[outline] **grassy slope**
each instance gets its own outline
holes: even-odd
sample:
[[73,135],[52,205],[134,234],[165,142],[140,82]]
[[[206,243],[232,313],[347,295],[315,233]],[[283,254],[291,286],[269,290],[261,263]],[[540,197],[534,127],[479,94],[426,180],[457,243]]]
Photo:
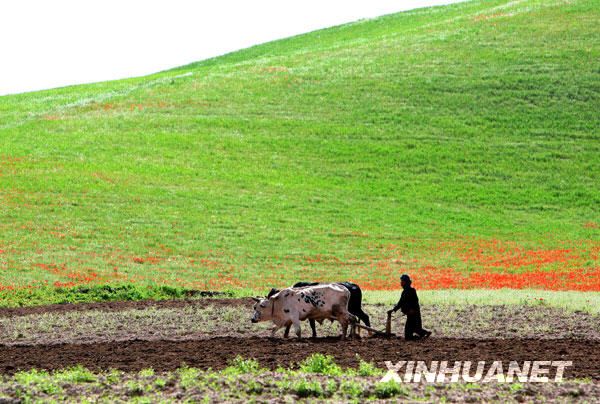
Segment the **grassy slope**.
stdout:
[[[479,269],[438,246],[452,240],[496,239],[524,248],[579,248],[583,267],[598,267],[597,257],[592,253],[599,241],[600,107],[600,8],[595,0],[529,1],[478,1],[387,16],[274,42],[147,77],[52,90],[0,98],[0,285],[27,285],[40,280],[83,283],[89,280],[126,281],[207,287],[248,286],[258,282],[283,284],[298,278],[349,277],[393,255],[392,271],[404,271],[430,264],[468,270]],[[337,266],[338,260],[357,264]]]

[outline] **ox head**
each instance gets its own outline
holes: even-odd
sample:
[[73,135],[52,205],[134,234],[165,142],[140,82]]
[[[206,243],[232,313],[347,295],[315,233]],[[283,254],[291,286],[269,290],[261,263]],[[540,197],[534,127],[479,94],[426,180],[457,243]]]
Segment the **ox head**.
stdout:
[[253,301],[255,302],[254,307],[254,312],[251,321],[252,323],[256,323],[261,321],[265,321],[271,319],[271,314],[272,304],[268,298],[258,298],[252,297]]

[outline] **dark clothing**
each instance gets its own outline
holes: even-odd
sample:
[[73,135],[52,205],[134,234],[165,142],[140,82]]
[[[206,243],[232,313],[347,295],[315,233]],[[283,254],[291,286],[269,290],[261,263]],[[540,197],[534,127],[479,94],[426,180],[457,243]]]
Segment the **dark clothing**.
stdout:
[[406,286],[403,291],[400,298],[399,302],[394,306],[393,310],[396,311],[399,309],[403,312],[402,313],[407,315],[414,311],[420,311],[419,300],[415,289],[410,286]]
[[[407,315],[407,318],[405,326],[405,339],[409,340],[422,338],[428,334],[428,331],[422,328],[422,322],[420,312],[415,313],[417,314],[411,314]],[[418,338],[415,337],[415,334],[417,334]]]
[[[402,293],[399,301],[392,310],[395,312],[399,309],[407,316],[405,327],[405,339],[410,340],[421,338],[428,335],[428,331],[422,328],[422,324],[418,297],[415,289],[408,285],[406,285]],[[419,335],[416,338],[414,334]]]

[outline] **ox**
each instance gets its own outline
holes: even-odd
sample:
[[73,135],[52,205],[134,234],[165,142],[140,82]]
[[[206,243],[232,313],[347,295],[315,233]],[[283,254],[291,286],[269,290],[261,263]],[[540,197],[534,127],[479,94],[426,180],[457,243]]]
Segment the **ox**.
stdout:
[[302,288],[287,288],[273,294],[269,297],[260,299],[255,298],[254,313],[252,319],[253,323],[270,320],[275,324],[271,331],[272,337],[281,328],[293,325],[297,337],[301,339],[301,329],[300,322],[307,319],[321,322],[325,320],[336,320],[341,324],[343,340],[345,337],[349,323],[355,321],[355,317],[348,312],[348,304],[350,297],[350,292],[344,287],[338,284],[321,284]]
[[[346,288],[350,293],[350,298],[348,304],[348,311],[359,319],[363,321],[365,325],[370,327],[370,321],[369,317],[362,309],[362,292],[360,288],[357,284],[349,282],[341,282],[336,284]],[[319,282],[297,282],[291,288],[299,288],[319,285]],[[309,319],[310,326],[312,331],[312,337],[316,339],[316,323],[314,319]],[[272,288],[270,292],[268,293],[267,298],[279,292],[279,289]],[[291,325],[287,325],[283,336],[288,337]]]

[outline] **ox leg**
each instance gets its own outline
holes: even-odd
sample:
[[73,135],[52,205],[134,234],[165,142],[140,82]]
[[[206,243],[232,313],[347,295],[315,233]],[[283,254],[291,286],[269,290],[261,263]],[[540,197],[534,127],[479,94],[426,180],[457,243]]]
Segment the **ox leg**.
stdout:
[[367,326],[371,326],[369,317],[360,307],[355,311],[351,313],[353,314]]
[[289,323],[288,325],[287,323],[284,334],[284,338],[288,338],[289,336],[289,332],[291,327],[291,323]]
[[294,330],[298,339],[301,339],[301,328],[300,321],[297,319],[296,318],[293,322]]
[[343,341],[346,337],[348,327],[348,323],[346,319],[342,319],[340,322],[340,323],[342,330],[341,338]]
[[342,339],[344,339],[346,335],[348,327],[349,324],[350,326],[350,332],[349,337],[352,338],[356,337],[360,337],[360,335],[356,333],[356,328],[357,328],[356,324],[358,323],[358,318],[352,314],[348,313],[341,319],[340,323],[342,327]]
[[300,322],[299,315],[298,313],[291,313],[290,317],[289,322],[293,325],[295,333],[298,339],[302,338],[301,337],[301,326]]
[[316,327],[316,321],[314,319],[310,319],[309,322],[312,332],[312,338],[317,338]]
[[275,337],[275,334],[281,327],[277,325],[274,325],[272,329],[271,330],[271,337]]

